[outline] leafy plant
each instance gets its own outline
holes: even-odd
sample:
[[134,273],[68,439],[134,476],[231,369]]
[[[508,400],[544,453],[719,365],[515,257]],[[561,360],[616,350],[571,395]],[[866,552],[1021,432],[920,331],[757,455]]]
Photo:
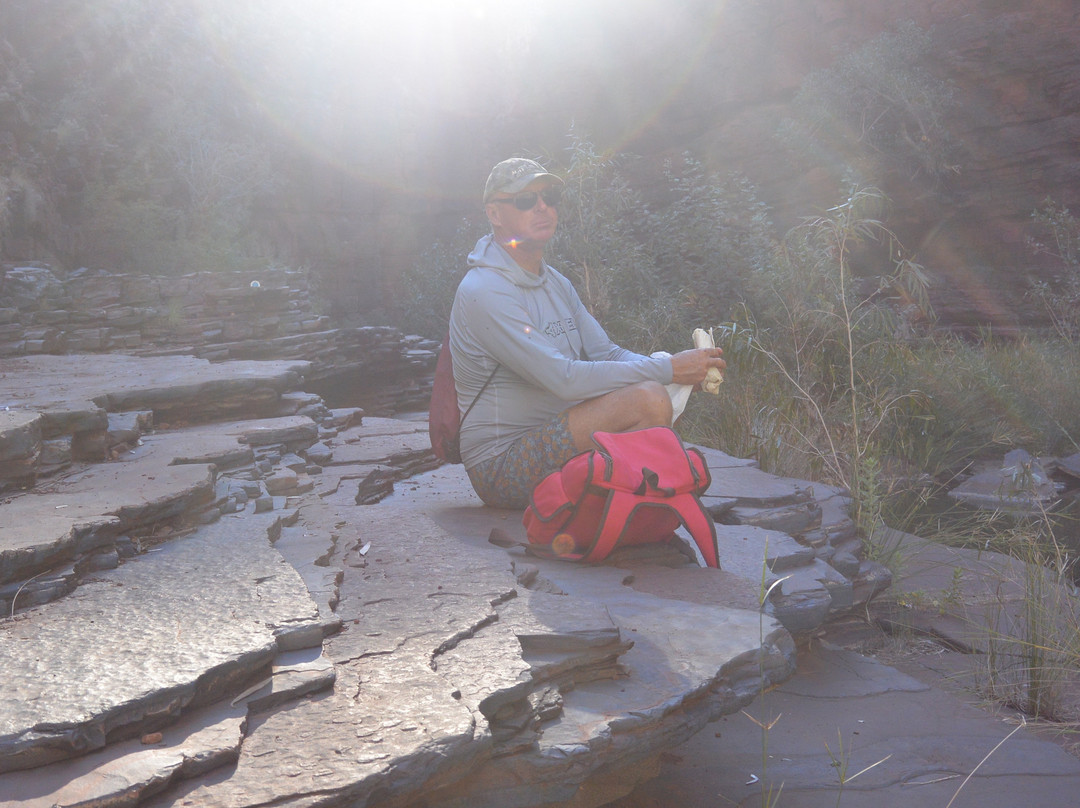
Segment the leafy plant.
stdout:
[[755,189],[745,178],[734,175],[723,176],[708,172],[692,154],[684,153],[679,160],[667,160],[663,173],[664,183],[655,193],[665,202],[661,208],[644,210],[637,228],[643,236],[646,248],[656,264],[657,285],[665,296],[680,303],[680,328],[688,333],[696,327],[715,324],[729,319],[744,299],[748,277],[768,266],[774,254],[775,240],[766,206],[758,200]]
[[[855,497],[856,520],[865,528],[875,520],[873,499],[876,483],[875,457],[880,451],[881,434],[918,404],[918,393],[898,387],[895,368],[903,364],[910,351],[903,339],[911,310],[929,312],[926,296],[927,279],[920,265],[904,256],[893,233],[874,214],[883,209],[885,198],[875,189],[858,189],[843,203],[790,232],[774,268],[758,277],[757,299],[771,327],[758,327],[750,344],[768,360],[769,369],[787,383],[791,403],[779,411],[787,427],[821,463],[823,476],[850,489]],[[852,249],[873,242],[888,249],[881,259],[889,268],[875,277],[856,278],[852,269]]]
[[1051,245],[1044,239],[1033,237],[1029,239],[1029,244],[1036,253],[1052,256],[1060,262],[1061,276],[1054,282],[1040,280],[1034,281],[1029,295],[1041,304],[1048,315],[1054,330],[1059,337],[1074,345],[1080,341],[1080,222],[1067,210],[1048,198],[1040,210],[1033,211],[1032,218],[1038,228],[1049,234]]
[[486,219],[480,214],[461,220],[452,237],[434,242],[421,255],[418,261],[402,274],[399,288],[393,298],[395,302],[388,312],[387,321],[407,333],[415,333],[434,339],[443,339],[448,324],[454,296],[457,286],[467,270],[467,256],[472,250],[476,242],[489,228]]
[[586,135],[572,128],[569,134],[568,160],[564,178],[566,184],[564,200],[559,209],[559,227],[550,249],[551,262],[574,280],[585,306],[602,322],[610,322],[616,315],[629,320],[639,312],[638,302],[655,299],[655,276],[651,262],[632,236],[629,226],[630,213],[642,206],[640,195],[632,189],[621,168],[632,158],[626,155],[614,156],[599,152]]
[[953,85],[935,77],[928,67],[933,44],[929,33],[909,21],[840,57],[832,67],[813,73],[805,80],[794,102],[796,114],[781,127],[781,138],[818,165],[837,164],[857,182],[881,182],[889,172],[898,172],[910,178],[922,176],[935,180],[960,170],[956,162],[957,148],[945,125],[945,117],[955,102]]

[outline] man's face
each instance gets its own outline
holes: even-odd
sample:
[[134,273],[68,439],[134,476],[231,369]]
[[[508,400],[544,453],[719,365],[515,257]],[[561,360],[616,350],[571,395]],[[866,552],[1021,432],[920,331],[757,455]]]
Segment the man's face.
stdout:
[[[515,247],[541,249],[554,235],[558,221],[557,209],[545,201],[545,195],[550,199],[554,193],[562,189],[552,187],[551,180],[540,178],[516,194],[498,194],[486,206],[487,214],[497,240]],[[520,206],[535,198],[535,204],[525,210],[521,210]]]

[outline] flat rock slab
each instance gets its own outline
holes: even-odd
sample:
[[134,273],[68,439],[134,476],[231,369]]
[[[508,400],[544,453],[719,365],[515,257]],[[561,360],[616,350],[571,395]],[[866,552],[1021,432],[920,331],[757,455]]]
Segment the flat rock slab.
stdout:
[[137,460],[97,465],[45,487],[35,488],[0,504],[0,583],[36,573],[38,569],[56,564],[102,545],[122,530],[180,515],[208,503],[214,496],[214,472],[205,465],[172,466],[170,457],[151,453]]
[[245,706],[216,705],[187,715],[157,735],[123,741],[71,761],[62,761],[28,771],[11,772],[0,776],[0,808],[54,808],[58,806],[131,806],[143,795],[152,794],[171,782],[200,775],[234,761],[239,753],[248,711]]
[[332,441],[333,457],[328,465],[333,466],[367,464],[390,464],[407,457],[430,454],[431,450],[430,441],[426,424],[383,418],[365,417],[361,425],[344,430]]
[[[337,612],[345,625],[324,644],[339,673],[333,693],[269,715],[246,739],[234,772],[221,783],[192,784],[174,795],[174,805],[239,808],[277,801],[294,806],[323,805],[327,800],[356,804],[392,790],[396,800],[442,807],[531,805],[572,796],[592,774],[633,759],[650,759],[673,739],[687,737],[708,722],[753,700],[765,678],[776,682],[790,675],[794,650],[786,630],[756,611],[665,597],[627,585],[627,578],[648,577],[648,570],[542,563],[492,546],[470,526],[475,515],[488,531],[500,513],[472,503],[460,513],[457,483],[425,489],[424,476],[411,488],[374,507],[323,504],[302,517],[304,530],[339,534],[330,561],[344,569]],[[716,599],[730,598],[731,575],[686,564],[686,572],[711,574]],[[451,511],[434,521],[424,511],[437,503]],[[460,467],[431,472],[455,481],[465,473]],[[756,604],[745,592],[740,603]]]
[[6,392],[0,404],[11,409],[43,412],[59,434],[89,428],[88,421],[101,411],[174,409],[179,405],[201,408],[226,398],[232,399],[269,390],[277,396],[296,387],[311,365],[301,361],[234,361],[212,364],[206,360],[182,356],[169,357],[167,361],[114,354],[96,354],[91,356],[69,355],[41,355],[0,359],[0,373],[4,376]]
[[735,498],[740,506],[765,507],[775,507],[809,501],[813,498],[813,485],[804,481],[778,477],[750,466],[741,466],[714,468],[710,467],[712,482],[706,493],[706,497]]
[[948,492],[950,497],[977,508],[1025,513],[1038,517],[1054,506],[1059,497],[1056,487],[1038,458],[1033,458],[1024,450],[1013,450],[1006,455],[1004,464],[1001,468],[977,473]]
[[1064,458],[1058,460],[1058,469],[1074,478],[1080,479],[1080,452]]
[[[215,462],[228,464],[239,454],[250,460],[254,455],[252,447],[281,446],[306,447],[318,441],[318,426],[310,417],[295,415],[282,417],[253,419],[199,425],[165,430],[142,438],[144,444],[150,443],[158,447],[161,453],[170,455],[174,464]],[[140,454],[138,448],[133,454]]]
[[716,470],[726,468],[758,467],[757,460],[751,459],[734,457],[720,450],[702,446],[694,446],[703,454],[710,470]]
[[[310,530],[348,530],[339,556],[345,571],[338,612],[345,622],[341,633],[327,639],[325,652],[337,665],[338,679],[332,694],[268,716],[246,739],[235,771],[225,782],[194,786],[175,804],[197,806],[254,806],[278,799],[302,806],[330,798],[362,805],[371,794],[390,788],[401,794],[420,794],[430,778],[445,770],[468,771],[492,743],[480,708],[462,693],[490,695],[481,684],[488,672],[499,677],[498,687],[520,688],[529,678],[514,634],[502,632],[500,641],[483,656],[475,657],[467,680],[454,675],[444,657],[489,625],[499,625],[497,605],[512,597],[515,583],[508,564],[493,564],[492,554],[459,547],[426,516],[373,506],[352,507],[350,515],[321,508],[305,526]],[[521,680],[503,664],[509,659],[525,678]],[[359,546],[371,547],[360,555]]]
[[753,525],[794,535],[802,535],[821,527],[821,508],[815,500],[791,504],[766,508],[739,506],[734,507],[727,513],[722,515],[722,521],[742,525]]
[[73,559],[111,541],[120,532],[197,510],[213,499],[215,475],[209,463],[231,466],[252,460],[251,444],[315,441],[318,426],[308,417],[292,417],[198,426],[143,436],[141,445],[113,462],[86,466],[79,471],[15,495],[0,504],[0,584],[36,573],[39,569]]
[[[762,769],[762,729],[743,714],[725,718],[716,731],[704,732],[671,751],[659,776],[610,808],[677,805],[723,805],[758,808],[771,786],[774,796],[783,784],[779,805],[806,808],[840,805],[856,808],[921,808],[946,805],[1009,808],[1019,805],[1073,805],[1080,785],[1080,763],[1054,743],[1039,739],[1024,729],[1001,743],[1017,726],[1013,716],[995,716],[874,660],[825,645],[815,645],[799,654],[798,673],[747,710],[756,722],[775,723],[767,736],[767,769]],[[869,768],[842,788],[829,749],[846,769],[848,777]]]
[[812,548],[806,547],[784,532],[751,525],[718,525],[716,527],[721,567],[737,573],[750,580],[762,580],[763,565],[771,572],[778,573],[811,563],[815,556]]
[[279,648],[275,633],[303,630],[318,619],[318,612],[299,576],[268,543],[274,518],[227,518],[128,562],[116,570],[100,573],[70,596],[0,623],[0,659],[5,659],[5,686],[0,696],[0,771],[24,769],[99,749],[108,741],[139,733],[196,706],[238,691],[255,677],[267,675]]
[[[719,570],[696,570],[714,581],[714,603],[681,601],[674,591],[664,598],[635,588],[629,579],[649,572],[635,567],[633,576],[614,566],[591,567],[539,559],[533,585],[558,590],[564,613],[571,613],[589,603],[600,605],[634,646],[619,658],[624,677],[579,683],[562,694],[562,709],[556,718],[543,726],[536,748],[485,762],[462,784],[431,802],[441,808],[464,808],[471,805],[531,805],[585,798],[587,780],[601,770],[623,768],[623,791],[633,785],[635,776],[648,776],[650,763],[664,748],[689,737],[707,724],[748,704],[766,687],[791,675],[794,649],[790,636],[772,619],[753,612],[714,604],[731,596],[724,588],[731,578]],[[699,594],[704,581],[696,581]]]
[[35,412],[23,410],[8,410],[0,408],[0,476],[17,476],[26,472],[39,452],[42,430],[42,416]]
[[[902,561],[901,576],[893,585],[897,598],[876,608],[876,617],[884,624],[910,632],[926,633],[953,648],[973,651],[972,660],[986,659],[982,654],[996,653],[1003,672],[1013,666],[1024,680],[1031,664],[1031,643],[1014,639],[1021,627],[1033,625],[1039,633],[1039,642],[1050,647],[1070,647],[1080,620],[1080,603],[1070,582],[1060,583],[1051,569],[1028,568],[1020,560],[992,551],[950,547],[891,530],[888,536]],[[1050,662],[1050,678],[1075,676],[1075,665],[1064,665],[1059,669]],[[1032,599],[1037,600],[1041,607],[1032,611]]]

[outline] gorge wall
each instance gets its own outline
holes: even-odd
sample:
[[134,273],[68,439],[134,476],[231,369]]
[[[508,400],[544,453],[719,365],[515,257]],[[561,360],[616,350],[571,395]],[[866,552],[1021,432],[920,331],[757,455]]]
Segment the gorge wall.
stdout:
[[[160,254],[198,242],[192,211],[211,202],[230,215],[240,195],[252,214],[234,232],[259,241],[258,254],[317,270],[340,314],[378,314],[387,297],[401,292],[400,274],[438,236],[446,235],[477,208],[477,193],[491,164],[514,152],[563,156],[570,128],[589,134],[601,151],[640,154],[636,179],[647,192],[665,158],[690,150],[710,169],[740,172],[756,183],[779,231],[838,202],[849,156],[840,149],[801,163],[775,137],[806,77],[908,20],[931,34],[926,71],[954,88],[954,103],[941,125],[953,145],[954,169],[936,177],[895,171],[878,180],[895,204],[889,223],[933,275],[938,313],[953,323],[1023,324],[1039,317],[1022,299],[1029,272],[1049,276],[1059,268],[1026,249],[1031,213],[1045,198],[1075,209],[1080,202],[1080,13],[1071,0],[1037,0],[1021,5],[1001,0],[768,0],[756,3],[598,1],[587,6],[556,0],[534,9],[487,8],[487,18],[457,19],[444,7],[413,21],[404,40],[373,12],[333,31],[314,11],[291,21],[287,40],[271,39],[267,26],[283,22],[281,10],[253,22],[231,7],[210,18],[198,5],[168,0],[152,14],[124,2],[104,9],[85,0],[47,0],[45,4],[14,0],[0,10],[0,192],[0,260],[157,273]],[[123,250],[123,238],[143,237],[156,226],[154,249]],[[187,206],[188,221],[169,222],[168,205]],[[123,194],[160,194],[143,206]],[[194,270],[175,254],[160,262]],[[307,61],[288,62],[294,49]]]

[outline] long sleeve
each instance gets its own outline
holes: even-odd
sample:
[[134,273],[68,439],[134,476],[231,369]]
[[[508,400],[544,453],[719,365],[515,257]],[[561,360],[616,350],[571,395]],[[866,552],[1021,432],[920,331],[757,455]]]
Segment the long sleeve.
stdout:
[[[535,311],[530,311],[517,288],[509,284],[487,284],[476,288],[465,288],[461,300],[461,313],[478,348],[502,366],[528,382],[568,402],[574,402],[598,396],[637,382],[653,380],[666,384],[671,382],[671,365],[669,359],[645,357],[623,349],[611,342],[601,327],[583,306],[558,313],[566,315],[538,322]],[[581,360],[582,348],[586,360]]]

